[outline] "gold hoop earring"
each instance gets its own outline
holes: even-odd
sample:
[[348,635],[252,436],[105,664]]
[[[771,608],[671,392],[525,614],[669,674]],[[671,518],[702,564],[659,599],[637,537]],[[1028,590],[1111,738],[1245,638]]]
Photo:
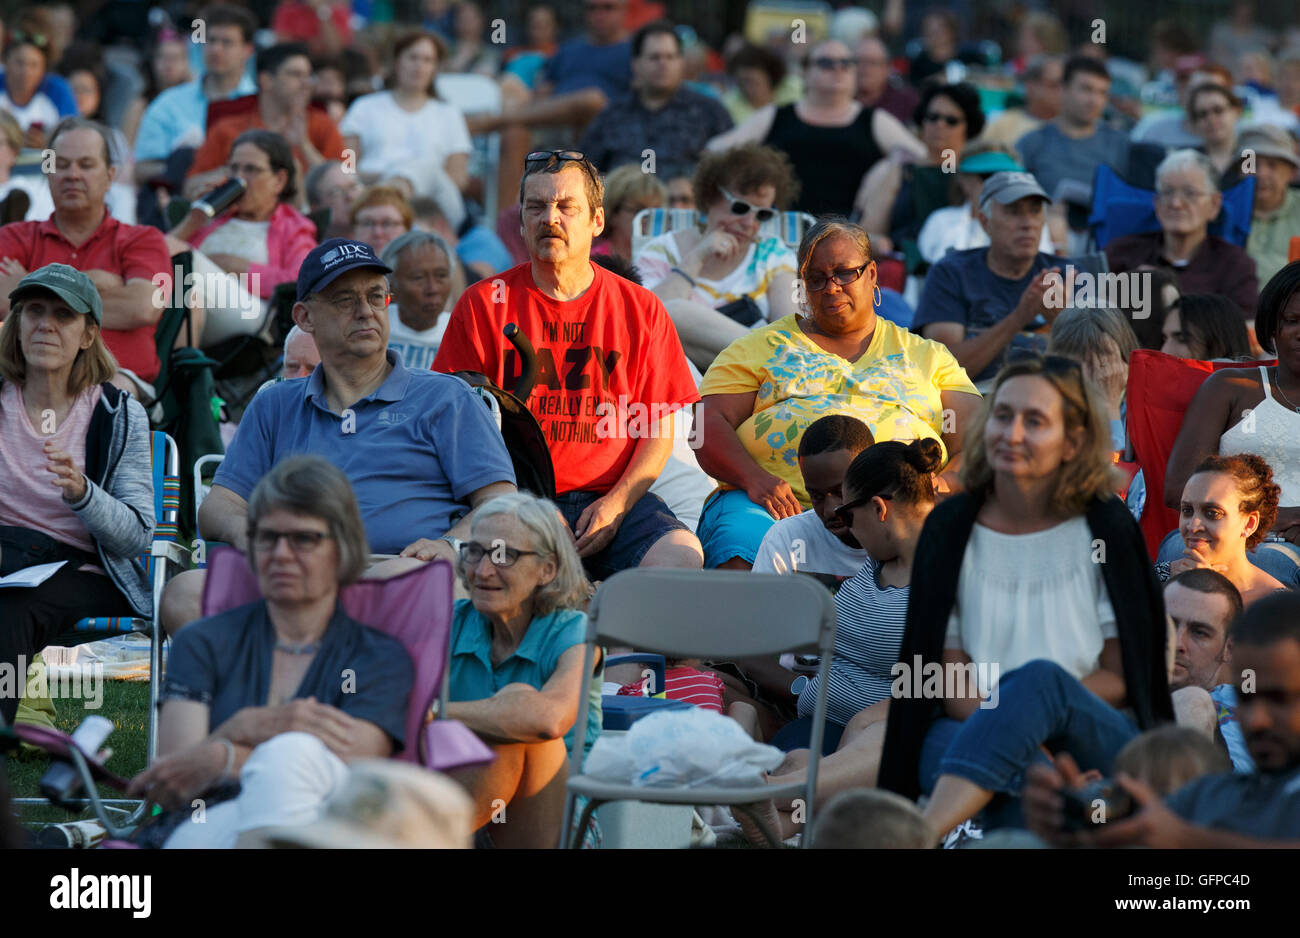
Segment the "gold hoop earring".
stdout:
[[876,307],[881,306],[882,300],[881,290],[877,284],[873,289],[873,302]]

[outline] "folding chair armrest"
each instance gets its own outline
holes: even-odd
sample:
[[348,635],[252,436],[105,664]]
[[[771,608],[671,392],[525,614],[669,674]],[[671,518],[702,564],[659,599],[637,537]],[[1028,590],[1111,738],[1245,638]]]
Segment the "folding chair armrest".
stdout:
[[190,554],[178,542],[166,540],[153,540],[151,547],[151,556],[155,558],[162,558],[184,568]]

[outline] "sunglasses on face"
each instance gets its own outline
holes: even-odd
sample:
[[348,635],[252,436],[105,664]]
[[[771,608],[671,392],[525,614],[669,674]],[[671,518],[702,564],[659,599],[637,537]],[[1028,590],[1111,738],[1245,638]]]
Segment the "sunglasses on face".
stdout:
[[820,292],[826,289],[832,280],[840,286],[845,286],[859,279],[865,270],[873,262],[869,261],[860,267],[839,269],[834,271],[829,275],[819,274],[812,274],[805,277],[804,282],[806,290],[810,293]]
[[755,214],[756,220],[761,224],[765,223],[775,216],[777,210],[756,206],[733,195],[719,185],[719,192],[730,201],[730,209],[733,215],[744,216],[751,212]]
[[812,65],[818,69],[830,71],[840,69],[847,70],[855,67],[857,63],[857,59],[851,58],[817,57],[812,60]]
[[852,527],[853,513],[855,509],[871,502],[873,498],[878,497],[886,501],[892,500],[892,493],[882,494],[878,494],[850,501],[838,506],[833,512],[838,520],[847,527]]
[[964,122],[964,118],[956,116],[942,114],[935,112],[929,112],[924,115],[923,122],[928,123],[937,123],[941,122],[950,127],[955,127]]
[[47,50],[49,43],[49,38],[43,34],[37,33],[30,33],[20,30],[11,31],[9,38],[10,48],[23,44],[30,44],[40,49]]

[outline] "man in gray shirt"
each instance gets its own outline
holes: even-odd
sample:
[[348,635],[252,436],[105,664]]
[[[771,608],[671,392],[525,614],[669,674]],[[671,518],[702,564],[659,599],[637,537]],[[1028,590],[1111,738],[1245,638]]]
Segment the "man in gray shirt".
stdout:
[[[1111,79],[1104,64],[1088,56],[1074,55],[1066,61],[1060,113],[1054,120],[1020,138],[1016,146],[1026,170],[1033,174],[1056,205],[1089,206],[1094,175],[1098,166],[1104,162],[1122,174],[1127,167],[1130,142],[1124,132],[1101,125],[1101,117],[1106,105]],[[1063,242],[1064,231],[1053,230],[1053,241],[1059,245]]]

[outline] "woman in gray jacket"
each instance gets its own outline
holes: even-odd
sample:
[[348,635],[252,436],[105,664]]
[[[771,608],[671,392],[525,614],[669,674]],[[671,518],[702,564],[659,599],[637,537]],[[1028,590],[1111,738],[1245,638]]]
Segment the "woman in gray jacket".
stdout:
[[102,340],[102,302],[89,276],[57,262],[25,275],[10,295],[11,312],[0,330],[0,576],[38,565],[66,561],[55,573],[36,586],[0,588],[0,723],[11,723],[18,706],[18,693],[3,690],[22,686],[29,658],[87,616],[152,616],[152,597],[139,554],[150,546],[154,525],[149,423],[141,405],[108,382],[118,366]]

